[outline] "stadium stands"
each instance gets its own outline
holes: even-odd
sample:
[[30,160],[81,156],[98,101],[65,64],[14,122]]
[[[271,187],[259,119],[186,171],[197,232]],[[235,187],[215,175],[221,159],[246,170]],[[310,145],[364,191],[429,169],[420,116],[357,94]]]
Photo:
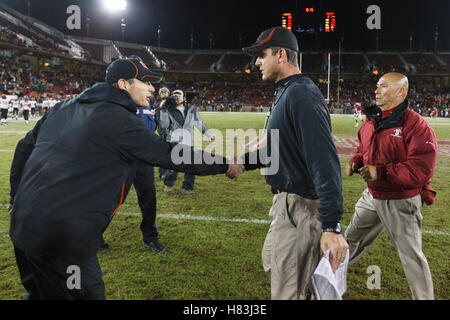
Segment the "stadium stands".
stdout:
[[408,71],[406,67],[399,54],[395,53],[368,53],[366,55],[373,67],[377,69],[382,72],[406,72]]
[[408,63],[413,64],[416,68],[418,72],[427,73],[433,73],[440,72],[445,70],[438,60],[434,56],[432,53],[403,53],[402,55]]
[[319,53],[302,53],[302,72],[305,73],[325,73],[327,69],[326,58],[325,54]]
[[219,63],[219,70],[217,71],[226,72],[234,72],[241,71],[248,67],[252,60],[252,57],[248,55],[240,53],[234,53],[226,52]]
[[[190,103],[202,108],[207,107],[211,110],[239,110],[243,107],[267,108],[271,104],[274,88],[272,84],[262,83],[258,68],[254,66],[255,59],[239,51],[227,50],[184,50],[163,48],[110,40],[65,36],[58,31],[34,19],[21,14],[0,3],[0,92],[21,95],[44,96],[48,94],[61,95],[78,93],[98,81],[103,81],[105,67],[114,59],[121,56],[139,55],[149,67],[164,71],[165,77],[163,84],[171,89],[180,88],[186,92]],[[332,81],[330,89],[330,104],[334,110],[352,112],[354,103],[359,102],[365,105],[373,103],[375,83],[380,73],[393,71],[403,72],[415,78],[411,82],[410,102],[416,111],[426,115],[435,107],[439,109],[439,115],[446,115],[450,96],[449,88],[450,52],[344,52],[340,56],[340,70],[338,66],[339,57],[337,52],[331,52],[331,69]],[[302,72],[312,78],[319,86],[325,97],[327,93],[328,52],[302,52],[301,60]],[[339,101],[337,101],[337,70],[340,71]],[[248,66],[251,70],[250,75],[243,72]],[[379,74],[370,73],[378,68]],[[436,89],[436,82],[441,85]]]
[[[346,52],[340,54],[340,72],[345,73],[363,73],[368,70],[367,64],[364,59],[363,53],[344,53]],[[336,52],[331,55],[331,60],[337,72],[337,68],[339,59],[339,56]]]
[[161,60],[167,65],[168,69],[173,70],[185,70],[185,66],[186,62],[192,55],[192,53],[181,52],[177,51],[173,51],[167,50],[163,51],[160,49],[155,48],[151,47],[152,52]]
[[218,70],[214,66],[218,61],[222,55],[222,53],[197,53],[190,57],[187,62],[184,71],[199,72],[212,72]]
[[100,61],[103,61],[103,52],[104,46],[102,45],[92,43],[84,42],[78,42],[83,48],[86,52],[86,57],[88,60],[93,59]]

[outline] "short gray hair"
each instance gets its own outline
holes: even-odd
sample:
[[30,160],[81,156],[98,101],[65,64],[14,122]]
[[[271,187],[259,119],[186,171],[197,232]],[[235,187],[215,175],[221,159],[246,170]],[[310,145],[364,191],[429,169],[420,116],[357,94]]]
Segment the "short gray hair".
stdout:
[[170,93],[170,91],[167,87],[163,87],[159,89],[158,94],[162,94],[160,93],[164,92]]
[[280,49],[284,49],[286,52],[288,63],[296,67],[299,67],[298,62],[298,52],[291,49],[280,47],[273,46],[269,47],[272,49],[272,55],[275,55]]

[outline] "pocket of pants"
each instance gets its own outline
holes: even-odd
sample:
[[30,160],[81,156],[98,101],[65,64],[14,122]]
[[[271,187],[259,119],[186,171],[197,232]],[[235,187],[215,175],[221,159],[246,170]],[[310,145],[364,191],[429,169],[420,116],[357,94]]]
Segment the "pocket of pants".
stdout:
[[290,208],[292,209],[290,211],[289,204],[289,194],[286,194],[285,201],[285,209],[286,215],[290,222],[294,228],[297,228],[297,224],[294,218],[294,208]]

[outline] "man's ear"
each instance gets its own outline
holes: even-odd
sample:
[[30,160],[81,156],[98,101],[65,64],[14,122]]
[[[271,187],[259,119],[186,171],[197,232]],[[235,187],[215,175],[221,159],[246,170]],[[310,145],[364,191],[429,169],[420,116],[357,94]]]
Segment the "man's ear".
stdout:
[[406,97],[407,93],[407,91],[406,87],[403,86],[399,88],[397,92],[398,94],[398,96],[402,97]]
[[285,49],[283,48],[282,48],[277,52],[278,56],[278,59],[280,63],[286,61],[287,63],[287,53]]
[[117,83],[119,89],[123,90],[127,90],[127,86],[128,84],[126,80],[124,79],[119,79]]

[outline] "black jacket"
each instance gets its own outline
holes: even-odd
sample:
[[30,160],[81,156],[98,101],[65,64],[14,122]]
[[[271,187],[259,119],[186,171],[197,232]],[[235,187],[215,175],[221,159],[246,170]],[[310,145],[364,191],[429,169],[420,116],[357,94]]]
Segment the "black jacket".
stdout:
[[[274,105],[268,129],[267,148],[259,155],[263,155],[267,149],[267,157],[272,157],[271,152],[273,141],[274,129],[279,129],[279,168],[275,174],[265,176],[267,183],[274,188],[285,192],[294,193],[309,199],[320,199],[318,218],[324,227],[332,226],[341,220],[343,212],[342,181],[340,164],[336,148],[331,135],[331,123],[324,99],[318,87],[307,77],[300,75],[294,75],[281,80],[277,84],[277,93],[274,99]],[[257,157],[257,164],[250,165],[251,154],[246,154],[245,158],[246,168],[248,170],[264,167],[265,157]],[[273,165],[272,161],[268,164]]]
[[[127,92],[113,88],[107,84],[99,83],[86,90],[76,98],[59,104],[36,124],[35,128],[31,131],[18,143],[11,168],[11,201],[13,205],[10,232],[11,239],[16,246],[29,253],[55,252],[61,255],[90,255],[96,253],[98,238],[122,202],[124,183],[131,163],[138,161],[152,165],[199,175],[207,175],[225,173],[227,169],[226,160],[222,158],[224,164],[183,164],[175,165],[171,159],[171,150],[177,145],[168,143],[147,129],[136,116],[136,106]],[[183,149],[180,154],[188,155],[192,161],[195,156],[191,149]]]

